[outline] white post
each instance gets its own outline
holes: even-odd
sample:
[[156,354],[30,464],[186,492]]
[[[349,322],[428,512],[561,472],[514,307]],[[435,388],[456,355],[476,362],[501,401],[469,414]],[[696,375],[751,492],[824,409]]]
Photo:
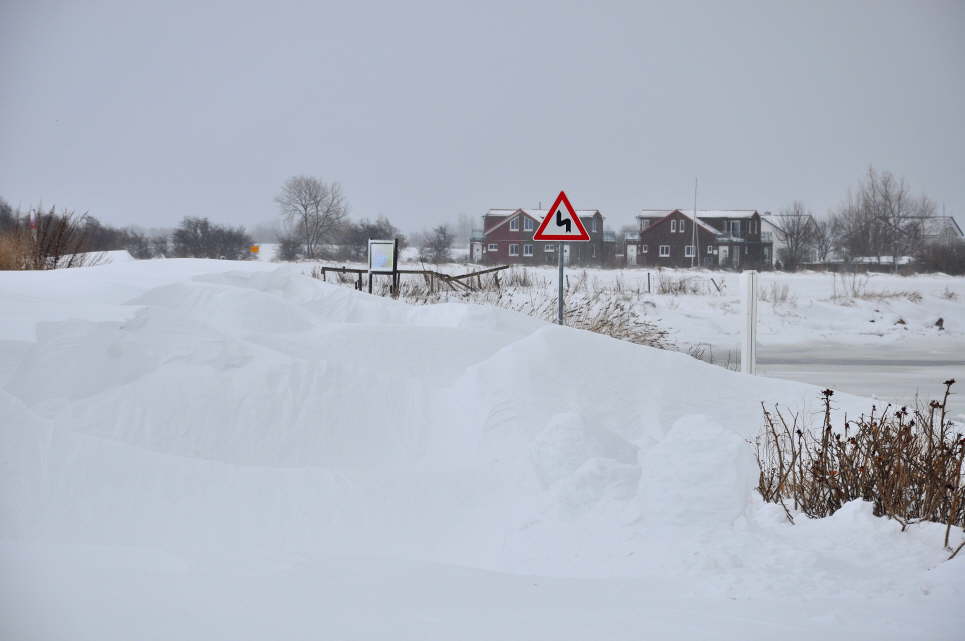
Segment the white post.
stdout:
[[756,375],[757,331],[758,284],[758,272],[754,270],[749,270],[742,273],[744,305],[745,314],[741,355],[741,371],[746,374]]

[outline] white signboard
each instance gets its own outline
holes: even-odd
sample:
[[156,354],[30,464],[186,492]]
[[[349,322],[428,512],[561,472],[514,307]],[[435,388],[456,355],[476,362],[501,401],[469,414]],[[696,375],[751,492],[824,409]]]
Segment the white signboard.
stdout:
[[375,273],[392,273],[395,269],[395,240],[369,240],[369,271]]

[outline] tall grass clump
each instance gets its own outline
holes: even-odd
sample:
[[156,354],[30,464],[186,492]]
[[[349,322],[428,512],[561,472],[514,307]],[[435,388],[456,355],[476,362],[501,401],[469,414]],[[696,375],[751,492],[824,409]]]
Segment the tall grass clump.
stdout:
[[916,522],[931,521],[946,525],[945,546],[949,548],[949,534],[953,526],[965,527],[965,486],[962,479],[965,439],[948,418],[948,401],[953,380],[945,381],[944,399],[913,409],[905,407],[895,410],[888,406],[880,412],[873,406],[871,412],[836,428],[831,423],[831,389],[823,392],[824,416],[821,428],[816,432],[800,425],[797,415],[788,417],[778,408],[771,412],[764,408],[764,429],[753,443],[759,469],[758,491],[765,501],[782,505],[790,521],[794,521],[793,512],[817,519],[831,515],[848,502],[857,499],[872,502],[875,515],[895,519],[903,529]]
[[18,217],[12,227],[0,234],[0,270],[44,270],[77,267],[92,263],[93,258],[87,254],[89,229],[86,216],[79,216],[69,211],[58,213],[53,209],[46,211],[35,209],[22,218]]

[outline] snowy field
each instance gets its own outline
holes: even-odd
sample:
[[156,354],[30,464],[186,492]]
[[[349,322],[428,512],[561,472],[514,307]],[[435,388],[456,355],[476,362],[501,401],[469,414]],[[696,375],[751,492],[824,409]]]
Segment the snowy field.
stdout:
[[[796,273],[762,272],[759,279],[759,336],[758,371],[764,375],[812,383],[890,402],[914,403],[917,396],[925,399],[937,397],[943,390],[942,381],[952,378],[965,381],[965,278],[934,274],[907,277],[887,274],[846,275],[812,272]],[[739,360],[743,315],[739,275],[731,272],[632,269],[610,270],[567,267],[568,296],[591,297],[599,293],[602,300],[618,300],[669,333],[669,337],[679,350],[697,352],[723,366],[736,366]],[[527,302],[534,298],[545,299],[551,308],[556,295],[556,269],[551,267],[525,268],[534,286],[517,290],[508,288],[502,300]],[[451,275],[485,267],[454,263],[437,268]],[[689,293],[661,293],[661,284],[670,289],[682,283]],[[412,251],[404,267],[421,268]],[[307,274],[312,270],[309,264],[301,265]],[[261,257],[271,259],[271,248]],[[935,326],[940,318],[944,328]],[[417,283],[422,277],[410,276]]]
[[[780,507],[762,504],[754,489],[758,473],[747,440],[760,430],[760,402],[777,403],[813,418],[819,410],[818,387],[778,378],[750,378],[672,351],[653,349],[550,324],[509,311],[465,304],[409,305],[308,278],[304,266],[181,259],[126,262],[55,272],[0,273],[0,640],[225,639],[899,639],[960,640],[965,626],[965,554],[947,562],[941,525],[917,524],[905,532],[855,501],[830,518],[787,524]],[[962,356],[962,279],[871,277],[874,292],[915,291],[921,296],[832,297],[829,275],[765,276],[794,284],[788,301],[762,305],[762,343],[792,352],[817,342],[880,351],[926,344],[951,361]],[[680,342],[735,346],[739,326],[737,276],[723,275],[723,293],[663,297],[639,291],[644,272],[588,273],[617,282]],[[868,410],[871,399],[835,394],[836,419]],[[943,314],[946,330],[932,325]]]

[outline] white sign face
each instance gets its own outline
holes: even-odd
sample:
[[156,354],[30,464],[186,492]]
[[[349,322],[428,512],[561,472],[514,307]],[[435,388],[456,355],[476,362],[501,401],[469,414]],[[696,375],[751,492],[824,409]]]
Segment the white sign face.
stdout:
[[395,241],[391,240],[369,240],[369,271],[374,272],[393,272],[395,268]]
[[543,241],[590,241],[591,238],[569,201],[565,194],[562,190],[534,235],[534,240]]

